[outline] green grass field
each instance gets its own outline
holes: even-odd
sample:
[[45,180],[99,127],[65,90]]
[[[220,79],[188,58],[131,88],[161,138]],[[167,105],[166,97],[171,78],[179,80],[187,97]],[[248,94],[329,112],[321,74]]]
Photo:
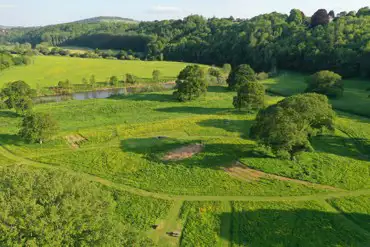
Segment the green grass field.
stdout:
[[[370,87],[370,81],[366,80],[356,79],[348,79],[344,81],[344,87],[345,89],[343,97],[336,99],[331,100],[332,105],[337,109],[351,113],[358,114],[363,116],[370,117],[370,98],[369,96],[370,92],[366,90]],[[284,96],[288,96],[304,92],[307,86],[305,80],[307,76],[299,73],[287,72],[283,72],[275,78],[271,78],[263,82],[271,93],[275,93]]]
[[[370,167],[370,119],[338,111],[336,122],[337,129],[334,133],[316,137],[312,142],[316,152],[300,154],[295,161],[279,160],[261,151],[254,141],[248,138],[249,129],[256,116],[233,110],[232,101],[234,93],[221,86],[211,86],[206,96],[192,102],[182,103],[175,101],[170,92],[146,93],[83,101],[72,101],[36,105],[34,111],[50,113],[59,123],[61,129],[55,139],[42,145],[25,143],[17,137],[18,127],[22,117],[12,111],[0,109],[0,166],[18,163],[32,167],[67,171],[103,185],[115,194],[117,217],[135,232],[159,246],[367,246],[370,242],[369,223]],[[188,147],[196,144],[202,145],[200,152],[180,160],[165,160],[167,156],[180,148]],[[69,136],[80,136],[84,140],[73,145],[65,139]],[[272,105],[283,98],[276,96],[266,96],[267,103]],[[167,232],[180,231],[181,237],[170,237]],[[235,165],[237,161],[254,170],[246,170]],[[62,59],[66,58],[42,57],[41,59]],[[152,225],[158,225],[158,229],[152,229]],[[118,61],[102,60],[109,63]],[[100,60],[85,60],[91,62]]]
[[111,76],[116,76],[122,80],[125,74],[130,73],[144,80],[150,80],[152,77],[152,72],[156,69],[161,71],[161,79],[171,81],[175,79],[179,73],[186,65],[185,63],[171,62],[128,61],[99,59],[89,59],[52,56],[38,56],[33,58],[34,60],[33,64],[26,66],[15,66],[0,73],[0,88],[6,83],[17,80],[23,80],[29,84],[32,88],[41,87],[45,87],[56,86],[59,81],[68,79],[73,84],[82,84],[82,78],[90,79],[91,75],[95,75],[97,82],[107,82]]

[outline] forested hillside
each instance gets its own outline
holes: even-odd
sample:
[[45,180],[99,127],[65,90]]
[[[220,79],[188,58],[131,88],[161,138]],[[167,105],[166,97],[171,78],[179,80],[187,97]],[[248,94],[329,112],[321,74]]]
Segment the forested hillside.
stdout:
[[54,46],[83,46],[92,48],[132,50],[138,52],[144,52],[147,59],[154,60],[160,59],[213,64],[219,64],[230,63],[234,65],[245,63],[250,64],[256,71],[272,71],[276,68],[310,72],[327,69],[340,73],[343,77],[370,76],[370,10],[367,6],[356,12],[352,11],[348,13],[344,12],[337,14],[322,9],[318,11],[311,17],[307,17],[302,11],[294,9],[287,15],[274,12],[269,14],[261,15],[248,20],[229,18],[213,18],[209,19],[196,15],[189,16],[181,20],[170,20],[134,23],[111,22],[93,23],[71,23],[26,30],[19,29],[11,30],[2,40],[10,42],[28,42],[34,45],[45,41]]

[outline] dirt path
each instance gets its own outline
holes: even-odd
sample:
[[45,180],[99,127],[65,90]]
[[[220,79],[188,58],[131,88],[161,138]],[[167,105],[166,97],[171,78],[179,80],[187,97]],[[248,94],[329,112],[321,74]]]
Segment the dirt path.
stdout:
[[239,161],[235,162],[231,167],[224,168],[225,171],[231,176],[244,181],[257,181],[263,178],[275,180],[286,181],[313,187],[325,189],[335,191],[344,191],[346,190],[342,189],[331,186],[320,184],[318,184],[306,181],[285,177],[273,174],[266,173],[259,170],[254,169],[250,168],[245,164]]

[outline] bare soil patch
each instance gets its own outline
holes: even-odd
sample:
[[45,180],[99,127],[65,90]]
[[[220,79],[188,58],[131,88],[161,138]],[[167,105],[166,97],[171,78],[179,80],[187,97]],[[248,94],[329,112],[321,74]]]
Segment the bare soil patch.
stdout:
[[79,148],[81,143],[85,141],[87,141],[88,140],[84,137],[78,134],[75,134],[71,135],[65,136],[65,139],[69,145],[73,148]]
[[271,174],[266,173],[258,170],[252,169],[248,167],[240,162],[235,162],[231,167],[225,168],[224,169],[229,175],[242,180],[251,182],[260,180],[262,178],[269,179],[273,179],[283,181],[288,181],[300,184],[319,187],[324,189],[337,190],[342,190],[340,189],[326,185],[317,184],[301,180],[295,179],[290,178],[277,175]]
[[163,158],[164,161],[175,161],[187,159],[199,153],[203,150],[204,146],[205,145],[199,144],[193,144],[191,145],[185,146],[174,150],[166,154]]

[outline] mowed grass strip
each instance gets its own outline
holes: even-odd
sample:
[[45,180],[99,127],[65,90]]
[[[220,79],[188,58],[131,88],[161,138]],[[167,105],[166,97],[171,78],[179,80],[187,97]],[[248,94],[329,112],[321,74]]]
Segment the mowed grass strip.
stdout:
[[0,87],[2,87],[5,83],[18,80],[22,80],[26,82],[33,88],[40,87],[47,87],[56,86],[59,81],[68,79],[73,84],[82,84],[82,78],[89,79],[94,74],[96,78],[96,82],[107,82],[111,76],[116,76],[123,81],[123,76],[128,73],[134,75],[139,78],[151,80],[153,70],[161,70],[161,79],[170,81],[175,79],[181,70],[186,67],[187,63],[173,62],[145,61],[107,60],[109,59],[88,59],[68,57],[48,56],[37,56],[33,58],[33,64],[26,66],[15,66],[0,73]]

